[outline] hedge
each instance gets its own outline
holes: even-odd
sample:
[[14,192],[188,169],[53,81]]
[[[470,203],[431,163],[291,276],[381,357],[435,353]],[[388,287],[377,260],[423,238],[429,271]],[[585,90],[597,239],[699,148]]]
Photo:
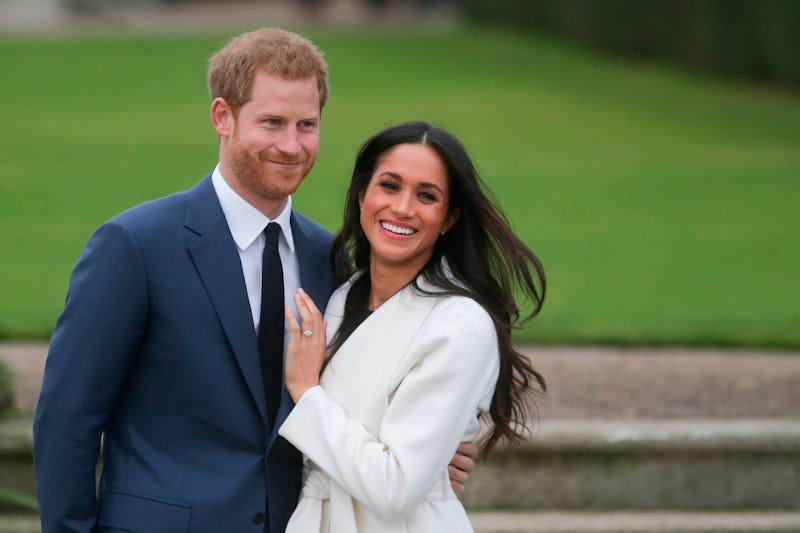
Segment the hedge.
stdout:
[[13,407],[15,388],[14,378],[12,370],[2,361],[0,361],[0,414],[7,412]]
[[636,56],[665,58],[687,66],[734,76],[798,85],[800,80],[800,1],[794,0],[474,0],[461,0],[469,13],[474,19],[545,30],[600,49]]

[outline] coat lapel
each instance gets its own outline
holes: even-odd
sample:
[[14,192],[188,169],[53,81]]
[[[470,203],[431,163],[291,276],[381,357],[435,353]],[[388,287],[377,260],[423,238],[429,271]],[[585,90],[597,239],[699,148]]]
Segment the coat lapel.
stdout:
[[[359,373],[368,376],[377,376],[384,368],[393,368],[394,365],[387,365],[387,360],[400,359],[438,299],[420,294],[410,284],[389,299],[369,316],[348,338],[331,361],[328,371],[336,373],[338,368],[345,369],[359,368]],[[326,316],[329,322],[329,328],[339,326],[343,314],[345,297],[342,297],[333,302]],[[364,357],[364,353],[373,354],[373,357]]]
[[267,421],[264,390],[257,344],[257,340],[238,253],[215,192],[209,175],[188,193],[185,227],[192,232],[188,247],[191,256],[215,309],[247,385],[263,419]]

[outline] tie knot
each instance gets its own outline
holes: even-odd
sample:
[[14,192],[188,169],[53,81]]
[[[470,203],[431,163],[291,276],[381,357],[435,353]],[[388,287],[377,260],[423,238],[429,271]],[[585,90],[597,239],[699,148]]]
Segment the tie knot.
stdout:
[[266,227],[264,231],[266,239],[266,245],[276,246],[278,242],[281,231],[280,225],[275,222],[270,222]]

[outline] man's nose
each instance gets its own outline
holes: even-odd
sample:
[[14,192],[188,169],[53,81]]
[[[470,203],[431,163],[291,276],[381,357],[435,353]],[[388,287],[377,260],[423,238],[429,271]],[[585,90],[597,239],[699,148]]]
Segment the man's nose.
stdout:
[[301,147],[296,129],[292,127],[286,127],[281,133],[278,143],[276,143],[276,148],[285,154],[296,155],[300,153]]

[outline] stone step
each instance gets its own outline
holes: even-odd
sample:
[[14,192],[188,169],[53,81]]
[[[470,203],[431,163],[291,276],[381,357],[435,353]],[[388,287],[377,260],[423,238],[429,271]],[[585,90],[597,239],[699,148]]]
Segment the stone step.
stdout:
[[[753,510],[763,513],[800,509],[800,352],[736,352],[717,350],[544,347],[522,347],[549,380],[550,396],[540,403],[541,424],[533,441],[514,452],[500,448],[488,463],[480,465],[462,499],[472,512],[497,510],[534,511],[537,517],[545,516],[540,511],[565,510],[570,517],[600,516],[621,511],[673,511],[734,512]],[[17,408],[28,414],[0,421],[0,489],[21,496],[23,504],[0,506],[0,512],[20,512],[33,497],[31,415],[39,390],[47,346],[43,343],[0,343],[0,359],[10,364],[18,379]]]
[[539,511],[535,512],[470,512],[470,520],[477,533],[555,533],[559,532],[580,533],[659,532],[663,533],[728,532],[800,532],[800,512],[727,512],[723,513],[693,512],[557,512]]
[[[473,511],[499,509],[528,511],[533,510],[619,511],[624,510],[738,511],[743,510],[775,511],[800,509],[800,421],[792,419],[770,419],[696,420],[553,420],[544,422],[535,440],[516,450],[498,449],[488,463],[480,464],[461,500]],[[0,427],[0,490],[8,491],[30,501],[34,494],[31,425],[30,416],[4,420]],[[21,509],[19,504],[5,506],[5,512]]]
[[[716,532],[800,532],[800,512],[738,512],[716,513],[684,512],[542,512],[470,512],[470,519],[477,533],[557,533],[561,532],[578,533],[659,532],[663,533]],[[38,517],[28,515],[0,515],[0,533],[41,533]]]
[[554,509],[595,510],[676,510],[733,511],[745,509],[772,510],[800,509],[800,420],[792,419],[695,419],[691,420],[544,420],[536,438],[517,450],[500,449],[484,464],[479,466],[461,499],[471,509],[550,510]]
[[[0,515],[28,510],[35,507],[35,484],[33,467],[32,415],[19,415],[14,417],[7,416],[0,419]],[[0,533],[5,533],[6,529],[0,527]]]

